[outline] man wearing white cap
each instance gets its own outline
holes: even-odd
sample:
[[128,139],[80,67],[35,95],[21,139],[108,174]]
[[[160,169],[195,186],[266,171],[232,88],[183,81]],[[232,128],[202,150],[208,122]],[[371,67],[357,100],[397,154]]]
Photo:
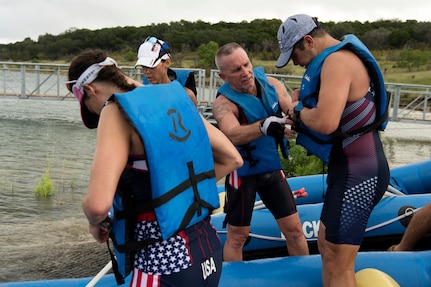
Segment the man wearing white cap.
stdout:
[[295,122],[294,128],[298,133],[296,142],[306,148],[309,153],[318,156],[328,167],[327,188],[321,215],[318,239],[318,247],[322,257],[322,280],[325,287],[341,286],[345,287],[356,286],[354,265],[370,214],[383,195],[389,183],[389,170],[379,134],[379,130],[384,130],[387,122],[387,97],[381,72],[376,61],[362,42],[355,35],[346,35],[340,41],[329,35],[316,19],[304,14],[290,16],[281,25],[277,33],[281,54],[276,63],[276,67],[284,67],[291,58],[293,63],[306,68],[300,89],[292,93],[293,101],[288,112],[290,118]]
[[190,98],[196,106],[197,104],[197,93],[195,80],[193,71],[187,70],[177,70],[175,71],[170,68],[171,62],[171,56],[170,49],[167,43],[153,36],[149,36],[140,46],[138,50],[138,59],[134,67],[141,67],[143,75],[143,80],[144,84],[159,84],[168,83],[176,79],[181,84],[182,84]]

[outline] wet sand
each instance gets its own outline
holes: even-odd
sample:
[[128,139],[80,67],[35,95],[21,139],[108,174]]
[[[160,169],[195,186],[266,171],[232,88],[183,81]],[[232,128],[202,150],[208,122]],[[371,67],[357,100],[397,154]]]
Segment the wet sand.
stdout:
[[14,228],[7,227],[8,233],[7,241],[0,248],[1,259],[0,270],[0,282],[27,281],[48,279],[71,278],[86,277],[95,276],[110,260],[108,249],[106,244],[98,244],[89,233],[86,220],[83,218],[60,221],[42,222],[37,224],[36,228],[40,232],[30,231],[26,224],[15,224]]
[[106,245],[93,242],[85,242],[81,243],[67,243],[56,245],[50,245],[40,246],[36,248],[32,247],[21,247],[18,253],[9,253],[8,258],[8,266],[4,266],[0,267],[0,282],[28,281],[37,280],[86,277],[95,276],[110,260]]

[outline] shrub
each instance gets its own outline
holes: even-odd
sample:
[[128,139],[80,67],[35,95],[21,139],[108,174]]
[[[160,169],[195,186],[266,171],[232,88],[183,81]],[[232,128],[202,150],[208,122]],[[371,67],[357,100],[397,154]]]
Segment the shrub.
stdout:
[[288,161],[282,157],[281,157],[283,168],[287,177],[292,177],[308,175],[321,174],[327,172],[327,168],[320,159],[313,155],[308,156],[306,150],[301,146],[296,144],[294,140],[290,140],[289,157]]
[[50,176],[48,169],[43,176],[39,181],[37,185],[34,190],[36,197],[39,197],[48,198],[52,196],[54,192],[54,189]]

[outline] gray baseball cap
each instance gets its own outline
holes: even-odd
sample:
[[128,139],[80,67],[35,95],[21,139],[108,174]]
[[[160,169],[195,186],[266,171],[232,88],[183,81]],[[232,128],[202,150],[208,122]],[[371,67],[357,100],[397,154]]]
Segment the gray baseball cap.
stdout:
[[313,29],[317,27],[315,22],[312,17],[304,14],[298,14],[288,17],[280,26],[277,35],[279,45],[281,53],[277,61],[275,66],[278,68],[284,67],[289,61],[291,57],[293,49],[295,44],[300,41],[303,37],[310,33]]

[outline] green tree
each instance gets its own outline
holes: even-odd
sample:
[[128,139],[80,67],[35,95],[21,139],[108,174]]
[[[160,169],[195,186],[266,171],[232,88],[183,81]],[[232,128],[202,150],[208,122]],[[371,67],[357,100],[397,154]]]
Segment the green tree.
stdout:
[[[276,35],[276,31],[281,23],[281,19],[256,19],[251,22],[243,21],[235,23],[231,22],[220,22],[213,24],[202,21],[191,22],[183,20],[176,22],[154,24],[138,27],[127,26],[94,30],[71,28],[58,35],[47,34],[39,36],[38,41],[33,41],[29,38],[19,42],[0,46],[0,61],[28,61],[41,59],[50,60],[69,60],[83,50],[91,48],[100,48],[109,52],[114,52],[120,54],[135,51],[146,37],[151,35],[165,40],[172,49],[173,54],[191,53],[194,59],[201,46],[213,41],[220,46],[230,42],[236,42],[243,46],[252,58],[257,56],[267,60],[276,60],[279,50]],[[431,44],[431,23],[412,20],[403,22],[399,20],[378,20],[380,21],[362,23],[357,21],[332,22],[322,23],[334,37],[338,38],[346,34],[356,34],[371,50],[382,49],[401,49],[408,48],[420,50],[430,50]]]
[[137,53],[133,51],[130,51],[130,50],[124,54],[124,59],[129,62],[132,62],[137,60]]
[[389,46],[388,38],[391,33],[391,31],[385,28],[379,28],[366,32],[363,38],[362,39],[366,44],[367,42],[367,47],[371,50],[381,50],[389,48],[390,44]]
[[405,49],[400,52],[399,58],[397,62],[397,66],[407,68],[409,72],[411,72],[413,68],[417,68],[419,71],[420,67],[425,66],[428,62],[430,58],[430,54],[431,54],[429,51],[415,50],[411,49]]
[[199,47],[198,51],[199,61],[199,66],[203,68],[208,69],[216,68],[215,61],[214,62],[215,55],[219,47],[217,43],[213,41],[209,41],[207,44],[203,44]]
[[396,29],[388,36],[388,40],[391,46],[395,48],[398,47],[403,47],[407,42],[410,37],[408,36],[410,36],[408,32],[404,30]]

